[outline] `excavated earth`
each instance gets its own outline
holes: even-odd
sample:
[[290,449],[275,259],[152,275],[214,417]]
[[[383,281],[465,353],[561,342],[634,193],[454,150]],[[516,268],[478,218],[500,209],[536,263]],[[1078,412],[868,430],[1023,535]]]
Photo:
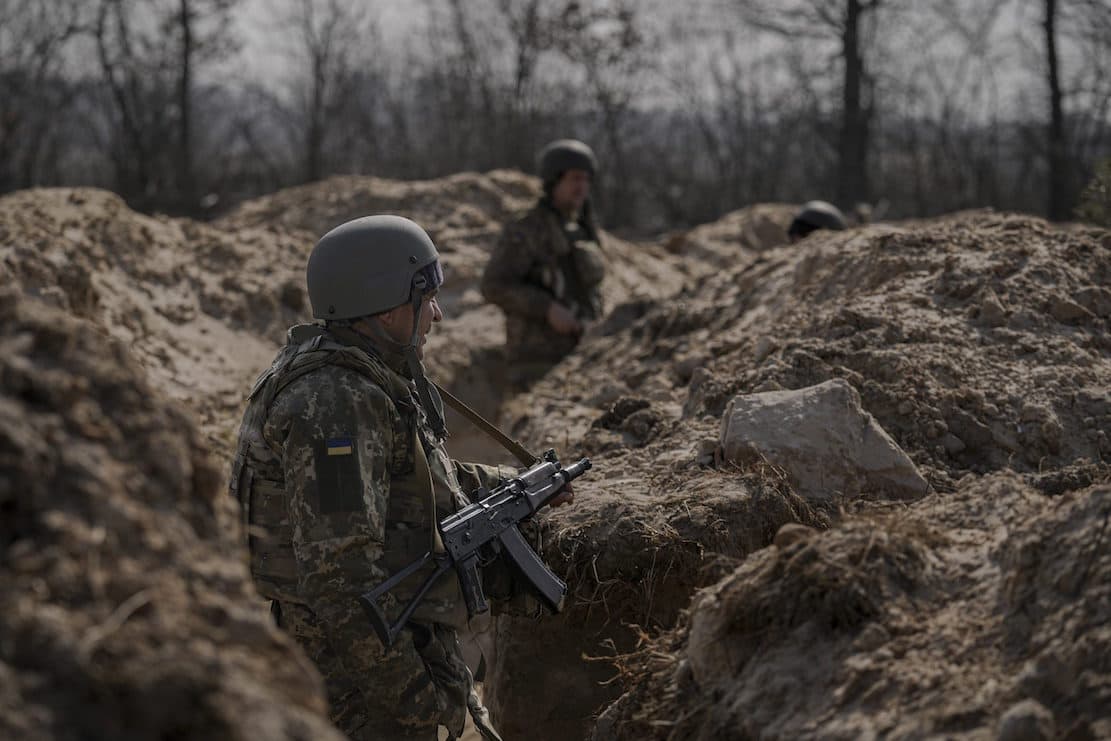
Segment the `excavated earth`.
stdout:
[[[27,191],[0,198],[0,378],[2,592],[8,607],[0,616],[0,735],[25,738],[129,737],[329,738],[319,680],[293,646],[271,627],[245,572],[235,512],[221,491],[246,388],[271,358],[287,326],[308,318],[302,266],[316,237],[347,218],[386,211],[412,217],[428,229],[444,254],[446,318],[429,340],[430,373],[531,445],[594,458],[595,468],[577,484],[576,503],[544,518],[544,555],[571,587],[566,610],[554,618],[499,617],[486,695],[507,738],[815,738],[836,737],[1097,738],[1111,735],[1111,533],[1111,440],[1111,234],[1086,227],[1056,228],[1036,219],[988,212],[815,235],[793,247],[782,244],[791,206],[761,204],[647,245],[608,239],[607,317],[591,329],[578,350],[525,396],[503,398],[503,320],[477,293],[478,278],[503,221],[527,207],[539,192],[534,178],[500,170],[408,184],[363,177],[337,178],[259,199],[210,224],[136,214],[111,194],[92,190]],[[809,386],[843,378],[932,486],[918,502],[890,501],[883,491],[807,500],[773,464],[724,461],[719,443],[722,412],[734,395]],[[459,458],[506,458],[455,419],[450,449]]]
[[[576,652],[612,657],[610,683],[578,700],[602,702],[575,730],[596,738],[919,738],[933,734],[974,738],[1099,738],[1111,736],[1111,478],[1107,461],[1111,454],[1111,234],[1090,228],[1056,229],[1037,219],[984,212],[903,226],[880,225],[815,236],[797,245],[736,253],[735,265],[692,283],[667,303],[634,302],[615,308],[582,347],[528,395],[507,404],[506,418],[525,439],[594,457],[597,472],[576,508],[551,515],[547,556],[573,578],[575,605],[543,630],[561,635],[567,650],[547,660],[569,668],[579,662]],[[915,503],[889,501],[880,490],[852,499],[800,500],[775,466],[722,461],[719,439],[723,409],[734,395],[807,387],[838,377],[858,390],[865,408],[908,454],[931,485],[932,493]],[[568,681],[545,668],[519,675],[506,704],[514,707],[535,691],[546,697]],[[673,237],[670,253],[706,247]],[[528,645],[527,629],[514,626],[515,648]],[[776,546],[777,527],[793,521],[810,528],[787,528]],[[620,699],[604,708],[603,692]]]

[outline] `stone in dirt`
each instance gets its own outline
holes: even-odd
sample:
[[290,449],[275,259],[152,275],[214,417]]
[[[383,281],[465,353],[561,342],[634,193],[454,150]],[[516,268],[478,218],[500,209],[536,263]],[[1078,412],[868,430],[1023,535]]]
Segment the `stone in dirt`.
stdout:
[[842,379],[832,379],[821,384],[801,389],[738,395],[729,403],[722,420],[720,440],[725,460],[742,466],[764,461],[785,471],[796,491],[807,497],[822,499],[866,493],[900,499],[914,498],[927,493],[928,485],[909,458],[871,416],[861,408],[860,396],[850,384]]

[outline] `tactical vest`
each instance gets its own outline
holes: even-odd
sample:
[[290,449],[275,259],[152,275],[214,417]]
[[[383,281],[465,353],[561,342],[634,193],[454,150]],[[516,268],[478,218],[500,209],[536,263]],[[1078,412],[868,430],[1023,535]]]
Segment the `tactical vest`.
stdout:
[[[290,383],[329,364],[356,371],[383,390],[397,409],[399,422],[391,429],[390,485],[384,549],[379,565],[389,576],[432,550],[442,550],[435,521],[467,504],[453,466],[442,445],[432,437],[409,381],[388,368],[380,359],[362,349],[339,342],[318,325],[300,325],[289,330],[286,344],[270,367],[257,380],[249,396],[232,471],[230,489],[238,501],[250,552],[250,569],[257,591],[268,599],[305,604],[298,588],[299,575],[293,548],[280,456],[263,437],[264,426],[275,398]],[[466,625],[466,611],[455,575],[449,571],[435,583],[412,618],[419,622],[437,622],[460,627]],[[399,603],[392,606],[395,615],[434,567],[428,565],[391,591]]]

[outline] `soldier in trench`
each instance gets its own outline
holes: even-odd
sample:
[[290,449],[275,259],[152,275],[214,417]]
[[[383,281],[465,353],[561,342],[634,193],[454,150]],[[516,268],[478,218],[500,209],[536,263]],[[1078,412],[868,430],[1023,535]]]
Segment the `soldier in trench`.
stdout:
[[501,308],[506,315],[506,358],[510,383],[519,388],[530,385],[575,348],[589,322],[601,318],[603,307],[601,288],[605,272],[600,233],[594,220],[589,193],[598,167],[593,151],[580,140],[565,139],[552,142],[540,154],[539,171],[543,184],[543,196],[524,217],[506,226],[484,272],[480,289],[487,300]]
[[[512,469],[455,462],[446,453],[442,402],[423,372],[423,350],[429,330],[443,317],[436,297],[443,278],[435,244],[417,224],[397,216],[372,216],[348,222],[325,234],[310,254],[306,275],[313,316],[323,322],[291,327],[286,345],[252,389],[240,432],[231,483],[249,538],[251,574],[258,591],[269,600],[279,627],[293,636],[319,668],[328,690],[332,721],[353,739],[435,739],[441,726],[455,739],[462,730],[468,709],[483,739],[499,739],[481,703],[459,642],[468,629],[468,617],[457,579],[451,571],[436,581],[392,647],[383,647],[357,598],[427,552],[435,537],[435,521],[469,503],[465,493],[515,475]],[[495,604],[511,602],[515,588],[511,574],[497,569],[498,560],[482,575],[487,594]],[[392,592],[398,603],[388,607],[394,620],[425,576],[419,571]],[[569,487],[553,505],[571,501]]]

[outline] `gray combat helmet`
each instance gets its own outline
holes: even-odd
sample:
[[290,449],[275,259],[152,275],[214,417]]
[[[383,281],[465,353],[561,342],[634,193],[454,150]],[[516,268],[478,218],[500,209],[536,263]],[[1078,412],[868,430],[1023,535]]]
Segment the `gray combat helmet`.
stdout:
[[555,183],[562,173],[572,169],[585,170],[593,177],[597,169],[597,162],[594,154],[590,147],[581,141],[573,139],[562,139],[551,142],[543,149],[539,158],[539,171],[541,179],[546,185]]
[[332,229],[312,249],[305,272],[313,318],[329,320],[352,319],[387,311],[409,301],[414,287],[421,293],[434,289],[442,282],[437,250],[428,234],[415,222],[399,216],[377,215],[352,220]]
[[824,201],[814,200],[806,203],[796,214],[788,230],[789,237],[804,237],[818,229],[843,230],[847,227],[843,214],[836,206]]

